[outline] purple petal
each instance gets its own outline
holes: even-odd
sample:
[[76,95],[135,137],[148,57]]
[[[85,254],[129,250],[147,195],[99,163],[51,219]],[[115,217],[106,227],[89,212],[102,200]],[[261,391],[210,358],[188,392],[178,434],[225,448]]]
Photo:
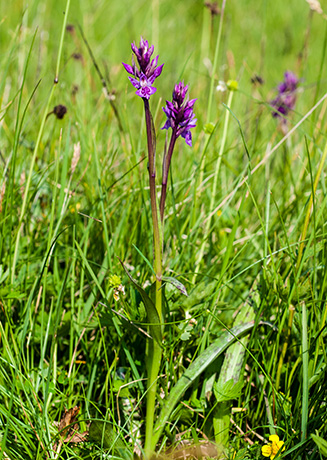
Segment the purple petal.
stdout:
[[191,148],[192,146],[192,136],[190,130],[188,130],[184,131],[181,135],[185,140],[186,144],[190,146]]
[[149,86],[144,86],[146,87],[142,87],[137,91],[136,92],[137,95],[143,98],[149,99],[151,95],[155,93],[157,89],[153,87]]
[[279,93],[284,93],[287,89],[287,84],[284,82],[283,82],[277,86]]
[[156,79],[158,77],[159,77],[162,71],[162,69],[164,65],[164,63],[162,64],[154,70],[153,76],[154,74]]
[[132,50],[136,56],[138,61],[138,63],[141,59],[141,55],[139,51],[139,50],[135,44],[136,43],[132,43],[131,46]]
[[175,107],[173,103],[169,101],[166,101],[167,106],[167,110],[168,109],[171,111],[175,111]]
[[132,77],[128,77],[132,84],[135,88],[139,89],[141,86],[140,82],[136,79]]
[[190,129],[196,127],[197,120],[193,112],[193,108],[196,98],[189,101],[184,99],[188,90],[188,85],[184,85],[184,82],[179,82],[174,88],[172,101],[166,101],[166,105],[163,110],[167,117],[166,123],[162,129],[172,128],[176,136],[176,137],[181,136],[185,139],[187,145],[192,146],[192,137]]
[[193,99],[189,101],[188,101],[186,105],[188,107],[193,108],[194,104],[195,103],[197,99]]
[[164,112],[168,118],[171,117],[171,111],[165,107],[162,108]]
[[197,127],[196,126],[197,119],[195,119],[193,123],[192,121],[192,123],[187,125],[188,130],[189,129]]
[[135,52],[139,50],[138,49],[135,44],[135,42],[132,42],[131,44],[131,48],[134,53],[137,53]]
[[151,83],[153,83],[157,77],[161,74],[162,70],[162,68],[164,64],[163,64],[156,69],[154,69],[152,75],[151,72],[153,71],[150,71],[150,76],[148,77],[148,81]]
[[167,129],[171,128],[171,124],[169,119],[167,119],[165,125],[160,129]]
[[296,76],[293,72],[289,71],[286,71],[284,75],[284,78],[287,85],[292,87],[296,87],[298,83],[298,80]]
[[184,110],[184,118],[187,119],[191,117],[193,113],[193,109],[192,108],[188,108]]
[[149,65],[149,70],[150,70],[154,69],[157,65],[159,56],[155,56],[157,57],[153,59]]
[[134,75],[134,70],[132,66],[124,63],[122,62],[123,65],[126,71],[131,74]]

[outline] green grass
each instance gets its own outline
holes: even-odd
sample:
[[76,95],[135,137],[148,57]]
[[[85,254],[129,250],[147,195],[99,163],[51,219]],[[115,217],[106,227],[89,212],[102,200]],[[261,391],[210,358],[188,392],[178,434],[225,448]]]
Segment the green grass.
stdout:
[[[215,73],[211,75],[219,26],[219,16],[212,19],[201,1],[74,1],[1,2],[0,53],[0,348],[0,458],[13,460],[127,458],[144,453],[147,375],[145,363],[146,333],[150,328],[142,298],[119,263],[119,256],[133,277],[151,295],[150,284],[154,282],[152,221],[148,182],[146,136],[142,101],[136,95],[120,62],[131,62],[130,43],[146,36],[165,65],[150,103],[157,135],[157,168],[159,179],[165,139],[163,106],[180,78],[189,84],[190,98],[198,98],[194,108],[199,123],[193,131],[193,148],[178,139],[173,157],[168,189],[164,233],[163,272],[182,281],[190,296],[184,296],[172,285],[166,283],[162,362],[158,379],[155,421],[166,420],[155,450],[161,453],[185,440],[193,444],[209,439],[218,443],[216,458],[259,459],[270,434],[278,434],[286,448],[279,457],[316,460],[326,456],[327,417],[326,344],[327,292],[326,247],[326,99],[326,19],[310,10],[306,1],[268,2],[227,0]],[[272,115],[269,105],[286,70],[293,70],[301,80],[295,111],[289,115],[286,131]],[[66,410],[79,405],[79,433],[91,431],[83,442],[65,442],[57,427]],[[254,317],[255,326],[223,355],[224,329],[241,330]],[[115,103],[108,101],[79,27],[84,34]],[[233,93],[215,91],[219,80],[237,79],[239,89]],[[62,121],[49,114],[58,103],[68,107]],[[125,289],[116,302],[114,289],[121,283]],[[265,81],[261,86],[250,82],[256,73]],[[203,128],[208,121],[216,127],[211,135]],[[182,388],[182,376],[189,367],[189,380]],[[199,357],[206,357],[204,368],[200,373]],[[208,114],[210,87],[213,83],[213,93]],[[165,401],[177,403],[171,411]],[[75,28],[67,32],[66,22]]]

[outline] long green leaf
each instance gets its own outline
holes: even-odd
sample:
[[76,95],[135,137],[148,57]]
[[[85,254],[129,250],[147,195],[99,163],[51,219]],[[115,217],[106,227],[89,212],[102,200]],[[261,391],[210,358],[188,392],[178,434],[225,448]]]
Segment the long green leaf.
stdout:
[[242,325],[233,327],[230,331],[225,331],[197,358],[193,362],[178,381],[170,393],[162,409],[154,429],[154,437],[153,444],[157,443],[164,427],[176,405],[185,392],[194,382],[206,368],[238,338],[244,334],[249,332],[254,326],[254,321]]

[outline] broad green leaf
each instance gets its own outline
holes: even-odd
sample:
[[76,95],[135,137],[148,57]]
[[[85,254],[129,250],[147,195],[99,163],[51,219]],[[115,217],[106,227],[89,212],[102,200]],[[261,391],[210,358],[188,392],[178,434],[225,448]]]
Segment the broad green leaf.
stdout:
[[217,281],[214,281],[208,284],[204,282],[197,284],[188,297],[182,298],[182,306],[185,311],[189,310],[195,306],[195,305],[202,304],[211,299],[213,293],[217,285]]
[[150,334],[160,345],[162,342],[162,336],[160,320],[155,306],[151,299],[145,291],[136,281],[131,275],[120,258],[118,258],[123,268],[130,280],[141,296],[147,313],[147,319],[150,325]]
[[318,435],[316,434],[311,434],[311,437],[318,447],[321,454],[325,457],[327,457],[327,441]]
[[230,380],[226,382],[221,382],[219,379],[214,386],[214,394],[217,402],[228,401],[238,398],[240,396],[243,384],[242,380],[235,383],[234,383],[233,379],[230,379]]
[[254,326],[254,321],[232,328],[230,331],[225,331],[199,356],[194,360],[172,389],[162,409],[154,429],[154,437],[153,446],[157,443],[164,427],[176,405],[179,401],[185,392],[211,363],[222,353],[238,338],[244,334],[249,332]]
[[187,291],[185,287],[180,281],[173,277],[162,277],[162,281],[165,282],[172,284],[175,288],[176,288],[183,294],[188,297],[188,295]]

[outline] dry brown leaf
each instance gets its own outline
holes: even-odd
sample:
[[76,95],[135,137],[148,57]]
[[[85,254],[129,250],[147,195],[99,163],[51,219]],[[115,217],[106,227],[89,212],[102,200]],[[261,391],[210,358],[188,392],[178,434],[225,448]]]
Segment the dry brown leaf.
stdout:
[[74,423],[78,414],[80,409],[78,405],[68,410],[65,409],[65,412],[62,417],[59,424],[58,429],[62,437],[66,437],[67,431],[68,431],[68,427]]
[[56,452],[58,458],[63,443],[76,443],[85,442],[87,438],[88,432],[80,433],[78,432],[79,424],[75,423],[80,409],[78,405],[74,407],[67,410],[66,409],[59,423],[56,423],[58,430],[62,439],[60,439],[59,443],[54,443],[54,449]]

